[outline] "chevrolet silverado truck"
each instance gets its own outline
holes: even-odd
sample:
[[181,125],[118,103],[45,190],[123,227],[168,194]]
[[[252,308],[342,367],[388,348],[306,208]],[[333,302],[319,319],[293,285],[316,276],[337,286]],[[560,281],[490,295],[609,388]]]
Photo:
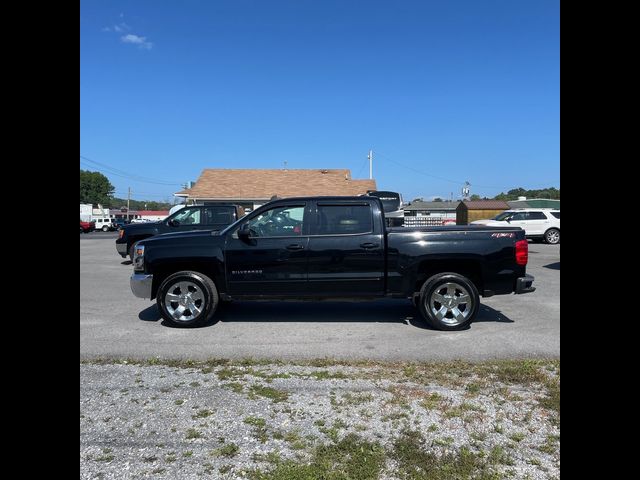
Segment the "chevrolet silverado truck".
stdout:
[[443,227],[387,228],[380,198],[361,197],[308,197],[279,199],[266,204],[219,232],[195,231],[157,236],[135,243],[130,288],[137,297],[155,299],[162,317],[171,324],[185,327],[205,324],[212,319],[221,301],[268,299],[326,299],[343,298],[374,299],[384,297],[412,300],[428,323],[438,330],[455,330],[467,327],[478,313],[480,296],[534,292],[533,277],[527,274],[528,246],[523,229],[515,227],[457,226]]
[[161,234],[182,232],[196,230],[207,230],[217,232],[244,216],[244,210],[241,206],[229,204],[217,204],[215,205],[198,205],[186,206],[161,221],[124,225],[119,230],[119,236],[116,240],[116,250],[124,259],[128,255],[132,258],[133,246],[137,241]]

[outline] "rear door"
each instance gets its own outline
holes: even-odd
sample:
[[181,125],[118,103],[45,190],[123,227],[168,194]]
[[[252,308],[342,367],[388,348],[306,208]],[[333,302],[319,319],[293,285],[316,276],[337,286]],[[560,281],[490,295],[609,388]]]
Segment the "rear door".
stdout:
[[526,235],[542,235],[550,225],[550,222],[546,215],[546,213],[541,211],[532,211],[528,212],[527,227]]
[[383,227],[377,216],[381,215],[377,201],[366,199],[362,201],[316,201],[314,207],[315,213],[312,217],[311,234],[309,241],[308,267],[309,293],[324,296],[349,296],[382,295],[384,291],[385,256]]

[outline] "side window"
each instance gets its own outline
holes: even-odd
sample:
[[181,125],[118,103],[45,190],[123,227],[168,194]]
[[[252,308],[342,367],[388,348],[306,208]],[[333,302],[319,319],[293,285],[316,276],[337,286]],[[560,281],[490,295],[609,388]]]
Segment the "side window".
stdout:
[[215,206],[217,207],[209,207],[204,209],[205,217],[205,223],[209,225],[216,225],[223,224],[227,225],[232,223],[236,220],[235,215],[235,211],[231,208]]
[[370,205],[318,205],[318,226],[317,233],[321,235],[328,235],[351,234],[370,233],[373,229],[372,213]]
[[528,219],[531,220],[546,220],[547,218],[543,212],[529,212],[529,216]]
[[182,208],[179,212],[173,219],[174,221],[179,222],[179,225],[196,225],[202,223],[200,218],[201,214],[201,209],[194,209]]
[[275,207],[265,212],[249,221],[251,233],[251,237],[274,237],[297,236],[302,234],[304,222],[304,215],[305,205],[298,206],[285,206]]
[[560,213],[559,211],[557,212],[551,212],[551,213],[555,218],[560,219]]
[[510,219],[512,221],[521,221],[529,219],[527,218],[528,216],[526,212],[518,212],[514,214],[513,214]]

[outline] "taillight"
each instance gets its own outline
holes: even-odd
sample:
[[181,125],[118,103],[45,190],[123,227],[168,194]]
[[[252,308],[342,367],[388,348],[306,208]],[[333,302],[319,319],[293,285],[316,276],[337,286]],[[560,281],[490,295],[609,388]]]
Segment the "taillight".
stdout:
[[516,241],[515,248],[515,254],[516,264],[524,266],[528,263],[528,244],[527,240],[520,240]]
[[120,239],[123,238],[124,234],[124,230],[122,229],[120,229],[119,232],[119,237]]

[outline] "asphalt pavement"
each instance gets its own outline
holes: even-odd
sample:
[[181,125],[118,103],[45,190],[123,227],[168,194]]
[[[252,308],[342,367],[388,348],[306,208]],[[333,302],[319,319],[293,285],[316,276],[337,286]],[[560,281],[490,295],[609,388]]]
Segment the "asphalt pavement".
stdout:
[[498,296],[482,299],[479,315],[468,330],[444,332],[433,330],[422,321],[419,313],[409,301],[385,299],[369,302],[234,302],[217,310],[215,323],[199,328],[172,328],[161,319],[154,301],[134,297],[128,284],[132,266],[117,254],[115,247],[116,232],[80,234],[80,359],[103,358],[145,358],[154,357],[182,359],[229,358],[262,358],[278,360],[329,358],[352,360],[411,361],[540,357],[559,358],[560,331],[560,245],[529,244],[529,261],[527,272],[535,276],[536,291],[530,294]]

